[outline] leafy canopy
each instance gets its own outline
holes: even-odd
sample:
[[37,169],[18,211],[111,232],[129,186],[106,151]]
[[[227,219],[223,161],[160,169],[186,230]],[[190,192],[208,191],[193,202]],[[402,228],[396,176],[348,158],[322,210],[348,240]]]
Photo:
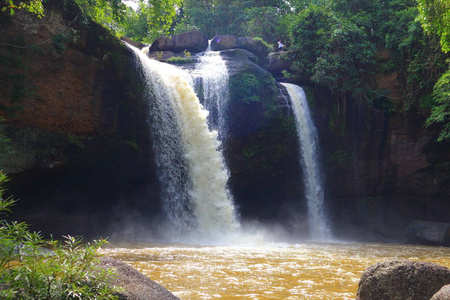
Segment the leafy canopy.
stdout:
[[2,6],[1,11],[4,12],[9,12],[10,15],[14,15],[16,10],[21,9],[28,11],[37,15],[42,18],[44,12],[43,3],[42,5],[42,0],[31,0],[27,1],[9,0],[0,0],[1,1],[3,2],[1,8]]

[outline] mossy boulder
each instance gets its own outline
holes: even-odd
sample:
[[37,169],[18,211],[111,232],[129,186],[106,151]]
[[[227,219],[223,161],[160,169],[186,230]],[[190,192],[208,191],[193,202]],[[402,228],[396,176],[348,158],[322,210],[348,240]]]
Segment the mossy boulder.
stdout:
[[231,35],[217,35],[211,42],[211,50],[215,51],[219,51],[233,49],[244,49],[253,53],[258,57],[266,57],[274,49],[261,39],[257,38],[245,37],[239,37]]
[[208,40],[207,36],[203,33],[199,31],[192,31],[166,37],[160,37],[155,41],[151,45],[149,50],[150,52],[165,51],[170,51],[176,53],[182,52],[186,50],[193,53],[197,53],[202,52],[206,50],[208,45]]

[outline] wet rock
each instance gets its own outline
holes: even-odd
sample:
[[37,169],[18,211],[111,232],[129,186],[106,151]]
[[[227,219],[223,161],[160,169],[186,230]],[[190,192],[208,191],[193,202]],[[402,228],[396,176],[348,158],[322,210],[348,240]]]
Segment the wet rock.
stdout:
[[130,266],[118,260],[108,257],[101,257],[101,265],[106,267],[115,269],[117,276],[112,282],[113,285],[122,287],[125,290],[119,294],[119,299],[124,300],[174,300],[179,299],[166,289],[148,278]]
[[282,52],[273,52],[269,53],[262,66],[264,68],[270,72],[276,77],[278,77],[282,76],[282,71],[286,70],[286,71],[290,70],[291,63],[287,61],[287,53],[289,52],[284,51]]
[[436,222],[425,221],[419,220],[414,220],[406,229],[407,236],[410,242],[437,245],[450,245],[450,223]]
[[177,53],[182,52],[186,50],[193,53],[197,53],[202,52],[206,50],[208,45],[208,41],[207,36],[203,33],[199,31],[191,31],[193,32],[188,32],[170,36],[171,37],[159,37],[156,41],[152,43],[149,50],[150,52],[163,51],[171,51]]
[[388,261],[378,263],[368,267],[364,272],[360,280],[356,300],[382,300],[387,299],[394,300],[428,300],[445,285],[450,284],[450,269],[433,263],[424,262],[402,261]]
[[139,49],[142,49],[148,45],[142,44],[144,43],[134,41],[129,38],[125,36],[122,36],[120,39],[125,42]]
[[262,41],[263,40],[247,37],[239,37],[231,35],[221,35],[213,38],[211,42],[211,50],[215,51],[219,51],[238,48],[247,50],[259,57],[266,57],[272,49],[269,48],[271,47]]
[[446,300],[450,299],[450,285],[445,285],[435,294],[433,296],[430,300]]

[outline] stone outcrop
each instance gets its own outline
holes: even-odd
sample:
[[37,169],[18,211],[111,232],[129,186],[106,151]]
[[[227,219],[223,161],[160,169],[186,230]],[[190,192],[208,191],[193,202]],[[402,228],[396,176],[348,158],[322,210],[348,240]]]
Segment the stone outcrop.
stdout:
[[155,41],[151,45],[149,50],[150,52],[165,51],[169,51],[177,53],[182,52],[186,50],[192,53],[197,53],[202,52],[206,50],[208,46],[208,40],[207,36],[203,33],[199,31],[191,31],[193,32],[188,32],[170,36],[168,37],[160,37]]
[[118,295],[120,300],[175,300],[179,299],[166,289],[148,278],[130,266],[118,260],[108,257],[101,257],[101,265],[112,270],[117,276],[112,280],[111,284],[122,288],[125,290]]
[[444,286],[450,283],[450,269],[433,263],[408,261],[388,261],[375,264],[367,268],[364,272],[360,280],[356,300],[379,300],[383,299],[402,300],[428,300]]
[[220,35],[213,38],[211,42],[211,50],[216,51],[220,51],[224,50],[240,48],[240,49],[244,49],[253,53],[258,57],[266,57],[270,52],[272,50],[271,47],[259,39],[247,37],[239,37],[231,35]]
[[288,52],[287,51],[284,51],[280,52],[273,52],[269,53],[267,57],[264,61],[262,65],[262,67],[270,72],[274,77],[279,79],[280,80],[284,80],[282,71],[290,71],[290,69],[291,63],[287,60],[287,56]]
[[406,233],[408,238],[410,242],[415,243],[424,243],[434,245],[450,245],[450,223],[436,222],[432,222],[420,220],[414,220],[406,229]]
[[134,41],[129,38],[125,36],[122,36],[120,39],[125,42],[139,49],[142,49],[148,45],[142,44],[144,43]]
[[258,59],[255,54],[243,49],[237,48],[222,51],[221,55],[227,65],[229,76],[229,91],[230,99],[226,114],[228,129],[223,146],[227,164],[231,174],[229,184],[235,201],[239,206],[241,215],[251,219],[256,219],[260,221],[276,221],[290,228],[295,228],[297,236],[301,235],[305,229],[299,221],[302,213],[306,212],[305,203],[301,201],[303,192],[301,183],[297,141],[294,120],[283,89],[274,79],[269,72],[260,67],[256,63]]
[[433,296],[430,300],[446,300],[450,299],[450,285],[445,285],[435,294]]

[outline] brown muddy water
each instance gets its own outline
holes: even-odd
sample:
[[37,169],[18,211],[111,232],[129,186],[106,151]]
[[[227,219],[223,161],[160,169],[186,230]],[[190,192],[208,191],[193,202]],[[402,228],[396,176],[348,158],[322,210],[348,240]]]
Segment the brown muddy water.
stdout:
[[252,245],[208,246],[200,246],[169,244],[154,244],[137,243],[133,244],[115,244],[101,250],[102,254],[124,261],[169,290],[182,300],[195,299],[321,299],[338,300],[355,299],[359,278],[366,267],[377,262],[396,259],[433,262],[450,268],[450,248],[389,244],[347,243],[320,243],[286,244],[280,243]]

